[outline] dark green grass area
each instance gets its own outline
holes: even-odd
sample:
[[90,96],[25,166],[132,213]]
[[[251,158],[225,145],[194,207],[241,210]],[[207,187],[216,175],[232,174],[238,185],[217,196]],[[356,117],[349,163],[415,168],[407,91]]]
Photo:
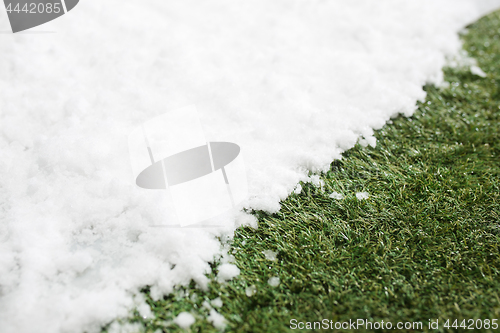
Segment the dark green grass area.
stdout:
[[[475,75],[465,68],[445,69],[445,78],[451,85],[446,89],[426,86],[427,100],[418,104],[418,111],[410,118],[399,117],[376,133],[378,141],[376,148],[357,146],[343,154],[343,159],[333,162],[329,172],[321,176],[325,183],[324,190],[304,183],[302,194],[292,194],[282,205],[281,211],[273,215],[255,212],[259,219],[259,229],[245,228],[238,229],[231,246],[241,275],[224,285],[212,281],[208,292],[202,292],[192,285],[160,301],[148,300],[157,318],[146,322],[137,315],[134,320],[144,324],[148,333],[159,329],[165,332],[181,331],[176,325],[167,323],[181,311],[191,312],[198,320],[189,328],[193,332],[218,332],[206,319],[208,312],[202,305],[203,301],[220,297],[225,305],[218,310],[228,321],[226,332],[290,332],[290,319],[309,322],[322,320],[343,321],[362,319],[388,322],[417,321],[423,323],[423,331],[428,331],[428,319],[439,320],[439,329],[432,332],[448,331],[442,326],[447,319],[458,320],[458,327],[463,319],[497,319],[500,332],[500,73],[500,13],[496,12],[469,26],[469,33],[463,36],[464,47],[487,74],[486,79]],[[278,253],[276,262],[266,259],[263,250],[272,250]],[[272,287],[266,282],[275,275],[282,281],[278,287]],[[245,288],[256,285],[257,293],[251,297],[246,296]],[[355,192],[369,192],[370,198],[363,200],[356,199]],[[329,198],[333,190],[346,197],[340,200]],[[466,331],[461,327],[449,331]]]

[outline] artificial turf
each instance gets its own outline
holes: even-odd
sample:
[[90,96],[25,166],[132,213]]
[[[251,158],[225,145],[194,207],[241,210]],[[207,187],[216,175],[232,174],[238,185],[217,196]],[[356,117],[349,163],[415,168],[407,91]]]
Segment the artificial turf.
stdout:
[[[227,319],[226,332],[289,332],[291,318],[308,323],[325,319],[339,322],[362,319],[374,322],[422,322],[422,328],[413,331],[469,331],[459,326],[464,318],[468,328],[471,319],[500,319],[500,79],[500,12],[495,12],[471,25],[463,36],[464,48],[487,74],[484,78],[471,73],[468,68],[445,68],[445,78],[450,84],[446,89],[426,85],[427,97],[411,118],[398,117],[375,134],[378,140],[376,148],[356,146],[343,154],[343,159],[332,162],[330,171],[320,176],[325,182],[323,189],[304,183],[301,194],[292,194],[283,203],[279,213],[271,215],[254,211],[260,222],[257,230],[248,227],[237,229],[231,245],[241,275],[228,283],[220,284],[214,278],[206,292],[198,290],[193,283],[188,287],[180,287],[174,294],[155,302],[144,292],[156,318],[144,320],[136,312],[132,321],[143,323],[147,332],[177,332],[182,330],[170,321],[181,311],[191,312],[197,320],[190,328],[190,332],[218,332],[206,319],[209,312],[201,303],[220,297],[224,305],[216,310]],[[277,261],[266,259],[264,250],[277,251]],[[279,277],[281,283],[275,288],[268,284],[269,277]],[[358,191],[370,193],[368,199],[358,200],[355,195]],[[439,330],[428,329],[429,319],[439,322]],[[256,293],[249,298],[245,292],[248,286],[256,286]],[[328,196],[334,191],[343,194],[344,199],[333,199]],[[447,319],[451,319],[449,330],[443,327]],[[457,328],[452,327],[455,318]]]

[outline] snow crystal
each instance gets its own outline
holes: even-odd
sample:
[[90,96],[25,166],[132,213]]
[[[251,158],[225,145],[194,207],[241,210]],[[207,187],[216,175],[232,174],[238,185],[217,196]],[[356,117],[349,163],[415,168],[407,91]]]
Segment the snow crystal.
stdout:
[[340,200],[344,198],[344,197],[345,196],[340,193],[336,192],[332,192],[329,196],[330,198]]
[[211,310],[210,311],[209,315],[207,318],[208,321],[211,322],[214,327],[220,329],[220,330],[224,330],[226,326],[226,320],[223,315],[219,314],[218,312],[213,309]]
[[357,194],[356,192],[356,197],[358,200],[362,200],[367,199],[369,198],[369,194],[366,192],[358,192]]
[[[366,140],[390,118],[400,113],[408,116],[414,113],[416,102],[426,97],[422,85],[442,82],[442,69],[447,57],[457,53],[461,44],[456,32],[499,4],[500,0],[316,1],[271,1],[263,0],[247,1],[153,0],[146,2],[84,0],[67,15],[32,30],[58,32],[5,35],[0,44],[0,252],[0,320],[2,333],[28,333],[43,327],[45,332],[100,332],[101,326],[128,315],[135,307],[148,316],[147,308],[133,300],[144,286],[151,285],[151,296],[157,300],[193,279],[200,289],[207,289],[211,263],[221,256],[220,237],[234,234],[234,228],[242,225],[258,226],[256,218],[241,211],[234,216],[234,225],[223,228],[153,228],[149,225],[168,224],[174,213],[165,205],[167,192],[137,188],[129,161],[127,134],[138,125],[168,111],[196,103],[207,141],[230,141],[239,144],[247,172],[249,199],[245,207],[272,213],[279,211],[281,202],[302,182],[308,182],[310,172],[328,172],[331,161],[356,144],[359,137]],[[219,267],[219,279],[225,280],[238,274],[236,266]],[[10,30],[6,11],[0,11],[0,31]]]
[[224,264],[223,264],[218,267],[218,272],[217,277],[219,282],[224,282],[230,280],[235,277],[239,275],[240,271],[237,266],[236,266],[232,264],[226,264],[228,263]]
[[264,254],[266,259],[274,261],[277,259],[277,255],[278,253],[274,251],[270,250],[264,250],[263,253]]
[[184,329],[186,329],[190,327],[195,321],[195,319],[193,315],[187,312],[182,312],[178,314],[178,316],[174,319],[174,323],[178,325],[180,327]]
[[245,290],[245,292],[246,296],[251,297],[256,294],[257,290],[255,285],[252,285],[248,287]]
[[223,306],[223,303],[219,296],[218,298],[217,298],[213,300],[211,300],[210,304],[214,307],[215,307],[219,308]]
[[272,287],[276,287],[279,286],[280,282],[280,278],[278,277],[272,277],[268,279],[268,284],[272,286]]

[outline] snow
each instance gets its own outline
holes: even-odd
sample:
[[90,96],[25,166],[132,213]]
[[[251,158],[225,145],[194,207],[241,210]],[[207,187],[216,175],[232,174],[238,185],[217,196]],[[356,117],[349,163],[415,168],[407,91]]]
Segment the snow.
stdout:
[[360,145],[363,147],[367,147],[369,144],[371,147],[375,147],[376,145],[376,138],[372,136],[370,136],[366,138],[361,138],[358,140]]
[[218,272],[217,277],[220,283],[221,282],[225,282],[239,275],[240,269],[239,271],[238,267],[233,264],[224,263],[218,267]]
[[143,294],[136,294],[134,298],[135,307],[142,318],[146,319],[150,319],[155,317],[153,315],[150,307],[146,302],[145,298]]
[[266,259],[269,260],[275,261],[277,259],[277,255],[278,253],[274,251],[270,250],[264,250],[263,253],[264,254]]
[[193,315],[189,313],[185,312],[182,312],[178,314],[178,316],[174,319],[174,323],[178,325],[180,327],[184,329],[186,329],[190,327],[195,321],[195,319]]
[[211,300],[210,304],[214,307],[215,307],[219,308],[223,306],[223,303],[220,297],[217,298],[212,300]]
[[211,304],[207,301],[203,301],[202,305],[205,309],[209,310],[213,309],[212,308]]
[[321,188],[322,189],[325,183],[324,182],[322,179],[320,179],[319,175],[312,175],[309,177],[309,181],[314,185]]
[[[85,0],[64,16],[32,30],[39,33],[2,34],[0,46],[0,276],[0,320],[2,333],[26,333],[42,328],[46,332],[99,332],[101,326],[128,315],[136,307],[147,317],[148,309],[137,296],[141,288],[149,284],[154,300],[193,280],[201,290],[208,287],[209,262],[227,257],[227,248],[220,245],[219,237],[231,236],[239,225],[256,225],[256,218],[240,211],[226,228],[151,228],[170,218],[163,191],[141,189],[135,185],[129,160],[127,134],[136,126],[167,111],[196,104],[207,141],[233,141],[241,147],[249,185],[249,208],[275,212],[300,181],[310,182],[309,172],[327,171],[331,161],[361,140],[374,145],[373,131],[397,114],[412,115],[416,101],[424,98],[423,84],[443,82],[441,69],[448,56],[456,55],[460,47],[457,31],[498,5],[499,1],[452,0],[376,1],[238,1],[218,0],[206,2],[192,0],[136,2]],[[221,281],[236,277],[236,268],[227,266],[218,272]],[[214,309],[208,318],[217,326],[222,328],[222,318]],[[10,30],[5,11],[0,11],[1,31]]]
[[487,74],[479,67],[476,65],[474,65],[470,67],[470,69],[471,73],[478,76],[483,77],[483,78],[487,76]]
[[369,194],[366,192],[358,192],[355,194],[357,199],[360,200],[368,199],[369,198]]
[[268,284],[273,287],[275,287],[279,286],[280,282],[280,278],[278,277],[272,277],[268,279]]
[[330,198],[338,200],[341,200],[345,197],[340,193],[336,192],[332,192],[329,196]]
[[252,285],[250,286],[245,289],[245,293],[247,297],[251,297],[255,295],[257,291],[256,286],[254,285]]
[[214,327],[220,330],[224,330],[224,329],[226,326],[226,319],[214,309],[211,309],[208,317],[207,318],[208,321],[211,322]]
[[145,331],[143,326],[141,324],[137,323],[123,323],[113,322],[108,329],[108,333],[142,333]]

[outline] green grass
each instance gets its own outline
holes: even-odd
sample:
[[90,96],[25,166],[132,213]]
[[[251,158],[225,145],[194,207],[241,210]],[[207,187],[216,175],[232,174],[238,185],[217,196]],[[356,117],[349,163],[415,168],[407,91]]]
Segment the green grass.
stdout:
[[[485,79],[471,74],[467,68],[445,69],[445,78],[451,84],[446,90],[426,85],[427,100],[418,104],[418,111],[410,118],[399,117],[376,133],[378,139],[377,148],[357,146],[343,154],[343,159],[333,162],[329,172],[320,176],[325,182],[324,190],[304,183],[301,195],[292,194],[282,205],[281,211],[273,215],[255,212],[259,220],[259,229],[245,228],[237,229],[232,246],[241,275],[226,284],[212,282],[207,293],[196,289],[194,284],[157,302],[147,299],[157,317],[152,320],[142,320],[136,312],[133,320],[144,324],[149,333],[158,329],[168,332],[182,331],[174,324],[168,324],[180,311],[192,312],[198,319],[191,327],[191,332],[217,332],[206,320],[209,311],[202,307],[202,301],[220,297],[225,305],[218,310],[228,321],[227,332],[288,332],[291,318],[303,321],[365,319],[384,322],[421,321],[426,331],[429,319],[439,319],[440,329],[432,332],[444,331],[442,324],[447,319],[500,319],[500,261],[499,252],[500,228],[500,13],[496,12],[470,26],[468,34],[463,36],[464,47],[488,75]],[[269,249],[279,253],[276,261],[267,260],[262,252]],[[277,275],[281,280],[279,287],[271,287],[266,280]],[[252,297],[245,296],[245,289],[251,285],[257,286],[257,293]],[[367,191],[371,196],[365,200],[356,200],[355,192]],[[345,194],[345,199],[337,200],[327,197],[333,191]]]

